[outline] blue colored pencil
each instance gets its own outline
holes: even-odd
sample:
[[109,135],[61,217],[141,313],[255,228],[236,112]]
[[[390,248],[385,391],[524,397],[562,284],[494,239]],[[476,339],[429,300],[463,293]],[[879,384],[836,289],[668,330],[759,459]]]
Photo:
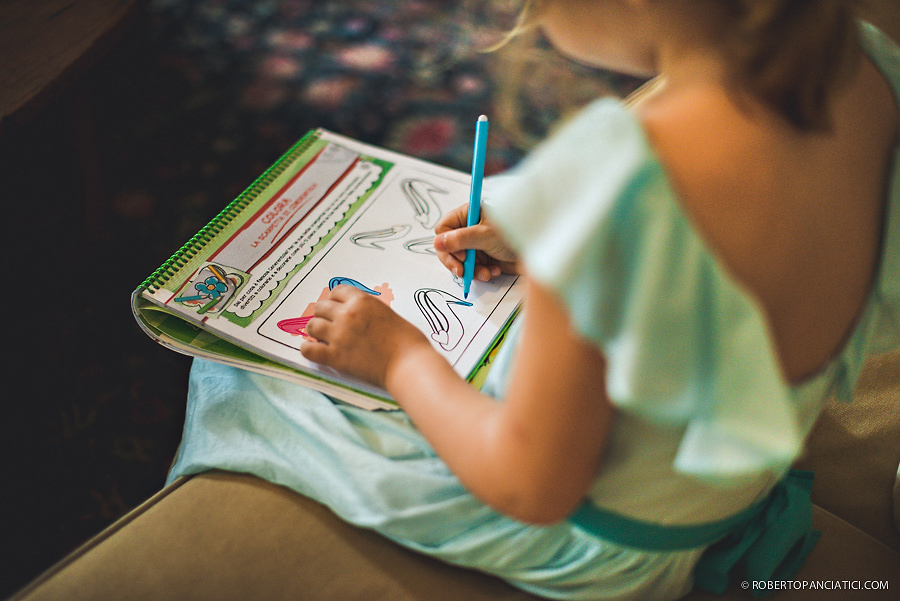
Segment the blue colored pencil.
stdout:
[[[489,124],[488,119],[484,114],[478,118],[476,125],[470,194],[467,221],[467,228],[479,224],[481,209],[481,194]],[[474,274],[476,250],[472,249],[467,249],[464,264],[463,287],[464,299],[468,296]]]

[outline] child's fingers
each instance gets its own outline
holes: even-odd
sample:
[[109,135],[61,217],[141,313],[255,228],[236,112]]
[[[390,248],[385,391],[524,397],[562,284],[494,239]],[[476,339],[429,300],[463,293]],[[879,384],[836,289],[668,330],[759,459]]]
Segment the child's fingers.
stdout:
[[467,223],[468,205],[464,204],[456,207],[444,214],[435,226],[435,233],[439,234],[465,227]]
[[453,254],[447,251],[444,241],[444,234],[438,234],[435,238],[433,243],[438,259],[450,272],[459,277],[462,275],[462,263],[465,257],[464,251]]
[[300,346],[300,354],[307,359],[316,363],[327,365],[330,361],[330,348],[324,343],[320,341],[307,339],[302,342]]
[[314,308],[314,315],[318,318],[322,318],[333,321],[337,314],[339,307],[339,303],[330,299],[326,299],[316,302]]
[[474,276],[477,280],[486,282],[501,275],[502,271],[500,267],[494,264],[476,264]]
[[469,249],[483,250],[492,244],[494,236],[491,228],[481,224],[478,225],[446,231],[439,234],[435,237],[434,245],[436,250],[449,253],[463,253]]
[[335,303],[342,303],[347,302],[357,296],[363,296],[368,294],[353,286],[346,284],[342,284],[332,289],[329,295],[329,299]]
[[438,257],[441,263],[452,273],[458,277],[462,277],[463,269],[463,263],[453,255],[446,253],[439,253]]
[[305,329],[306,333],[311,337],[327,345],[330,339],[330,334],[333,323],[327,319],[319,317],[315,317],[308,322]]
[[[452,273],[458,277],[463,277],[466,250],[461,250],[451,253],[446,250],[447,247],[440,241],[441,235],[435,238],[435,247],[438,252],[438,257],[442,264]],[[498,265],[487,260],[484,254],[479,252],[476,256],[476,262],[474,275],[475,279],[482,281],[488,281],[502,274],[502,268]]]

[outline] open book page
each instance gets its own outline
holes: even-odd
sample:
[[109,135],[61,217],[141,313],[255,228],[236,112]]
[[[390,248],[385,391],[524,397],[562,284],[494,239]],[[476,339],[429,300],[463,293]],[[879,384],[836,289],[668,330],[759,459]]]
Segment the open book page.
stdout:
[[[360,396],[373,400],[377,407],[390,400],[386,392],[351,380],[304,359],[298,351],[315,303],[337,285],[351,285],[375,296],[428,335],[434,345],[464,378],[473,372],[514,313],[521,299],[521,282],[514,276],[504,276],[489,283],[474,282],[468,298],[463,300],[462,284],[438,262],[432,246],[434,225],[444,212],[468,201],[469,175],[362,144],[322,130],[307,139],[301,153],[231,219],[209,230],[200,250],[185,257],[160,288],[142,291],[143,299],[204,329],[208,335],[181,330],[168,334],[191,348],[178,349],[288,378],[296,371],[297,378],[359,405]],[[145,329],[159,339],[168,317],[147,311],[146,303],[139,303],[137,313],[143,313]],[[248,361],[241,348],[261,356]],[[224,346],[209,334],[229,342]]]

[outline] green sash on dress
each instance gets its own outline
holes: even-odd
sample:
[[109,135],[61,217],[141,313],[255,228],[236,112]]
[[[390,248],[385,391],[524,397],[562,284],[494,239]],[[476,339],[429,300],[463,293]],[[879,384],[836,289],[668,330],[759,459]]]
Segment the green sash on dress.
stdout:
[[[810,495],[813,473],[792,470],[771,492],[767,497],[735,515],[717,521],[687,526],[667,526],[633,519],[599,508],[588,500],[568,519],[582,529],[617,544],[650,551],[668,551],[685,550],[710,545],[695,568],[695,587],[720,595],[726,590],[734,571],[742,571],[744,580],[751,581],[786,580],[792,578],[802,566],[821,534],[812,529],[812,507]],[[768,590],[754,590],[754,595],[763,596]]]

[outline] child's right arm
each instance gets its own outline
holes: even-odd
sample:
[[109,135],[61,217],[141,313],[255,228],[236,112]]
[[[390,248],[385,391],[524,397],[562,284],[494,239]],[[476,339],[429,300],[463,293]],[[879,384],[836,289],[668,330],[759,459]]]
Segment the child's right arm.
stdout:
[[[580,504],[600,469],[615,411],[605,396],[606,362],[599,349],[573,331],[564,305],[548,290],[526,277],[526,311],[522,314],[523,325],[515,357],[502,402],[486,396],[457,375],[450,364],[421,336],[419,341],[398,346],[395,354],[380,353],[387,358],[383,384],[458,478],[474,495],[500,512],[524,522],[548,524],[564,519]],[[372,305],[384,304],[356,290]]]
[[[566,307],[554,293],[525,276],[527,310],[523,312],[521,337],[502,403],[485,395],[462,378],[422,333],[372,296],[349,286],[337,286],[326,300],[319,301],[306,331],[314,338],[304,341],[301,351],[306,358],[363,379],[388,390],[459,479],[477,497],[500,512],[522,521],[547,524],[566,518],[583,499],[598,472],[615,412],[605,396],[605,360],[600,350],[573,330]],[[451,272],[459,261],[449,249],[469,246],[500,253],[506,268],[514,266],[514,257],[490,223],[465,229],[465,210],[459,210],[445,220],[435,247],[451,258]],[[464,243],[452,246],[453,234],[464,233],[472,238],[459,237]],[[490,277],[490,268],[482,262],[483,273]]]

